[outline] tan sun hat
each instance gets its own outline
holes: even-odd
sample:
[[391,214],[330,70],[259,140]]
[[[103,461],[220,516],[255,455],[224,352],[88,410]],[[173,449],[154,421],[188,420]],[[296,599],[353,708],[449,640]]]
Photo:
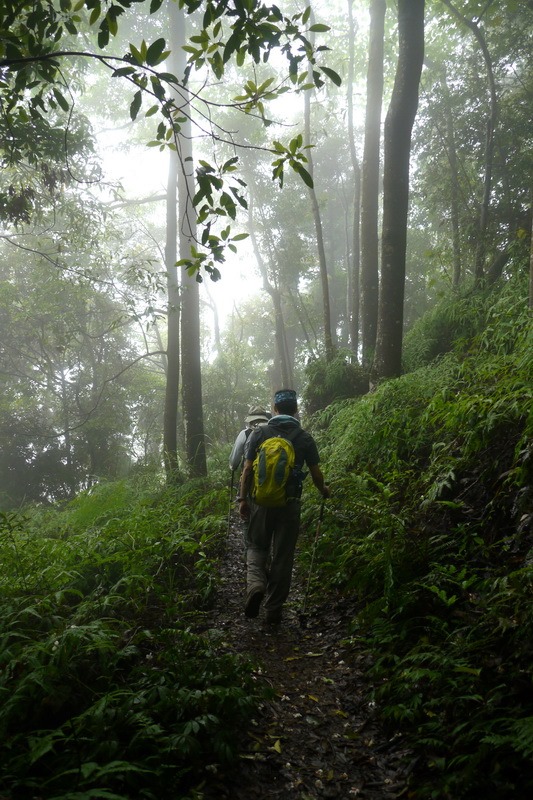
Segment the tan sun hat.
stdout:
[[258,406],[253,406],[248,409],[248,414],[245,419],[245,422],[247,425],[251,425],[255,423],[268,422],[270,415],[262,408]]

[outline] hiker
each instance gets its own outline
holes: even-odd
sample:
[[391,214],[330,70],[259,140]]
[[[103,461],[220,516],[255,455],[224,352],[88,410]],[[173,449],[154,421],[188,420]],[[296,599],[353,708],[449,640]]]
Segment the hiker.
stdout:
[[244,452],[245,444],[250,434],[255,427],[261,423],[266,423],[272,415],[259,406],[251,406],[245,419],[245,428],[241,430],[237,436],[229,458],[229,464],[230,468],[233,472],[240,468],[242,463]]
[[[295,548],[299,532],[300,518],[300,499],[303,477],[302,471],[305,464],[317,489],[325,499],[331,495],[319,465],[319,454],[313,437],[301,427],[295,416],[297,412],[297,396],[295,391],[285,389],[276,392],[274,396],[274,415],[266,425],[260,425],[249,437],[246,443],[244,464],[238,498],[240,516],[248,522],[246,537],[246,582],[247,586],[244,614],[251,619],[257,617],[264,598],[265,623],[275,625],[281,623],[283,606],[289,594],[291,582]],[[294,449],[295,465],[292,482],[289,478],[286,503],[277,507],[268,507],[258,504],[251,496],[254,490],[254,461],[262,444],[266,439],[279,436],[288,438]]]

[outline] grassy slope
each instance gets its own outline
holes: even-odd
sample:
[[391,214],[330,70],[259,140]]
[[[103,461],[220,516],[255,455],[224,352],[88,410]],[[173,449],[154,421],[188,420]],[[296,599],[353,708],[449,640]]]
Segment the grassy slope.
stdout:
[[[364,636],[374,655],[375,699],[392,732],[403,731],[421,756],[413,786],[413,797],[501,798],[530,796],[533,785],[533,705],[530,667],[533,660],[532,567],[532,516],[533,486],[532,414],[533,337],[524,287],[510,282],[499,296],[467,301],[476,308],[477,334],[471,328],[451,353],[380,387],[376,394],[331,406],[318,421],[329,476],[335,489],[317,558],[322,585],[359,597],[361,612],[353,622],[354,637]],[[465,300],[431,316],[408,343],[407,351],[420,361],[430,336],[433,351],[444,328],[460,329]]]
[[195,624],[209,603],[216,581],[216,556],[223,532],[227,493],[197,484],[172,493],[134,481],[98,487],[64,509],[0,516],[0,718],[0,794],[4,798],[38,797],[74,800],[94,798],[153,798],[185,796],[205,767],[232,759],[235,733],[252,714],[254,689],[248,666],[217,651],[211,639],[194,634]]

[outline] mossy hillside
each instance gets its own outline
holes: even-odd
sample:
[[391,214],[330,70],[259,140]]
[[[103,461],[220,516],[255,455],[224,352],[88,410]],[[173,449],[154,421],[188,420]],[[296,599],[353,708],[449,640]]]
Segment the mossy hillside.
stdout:
[[373,395],[332,405],[315,420],[333,491],[315,561],[316,584],[358,599],[360,611],[353,621],[353,637],[363,637],[374,655],[373,677],[379,712],[390,721],[391,731],[403,731],[419,754],[423,786],[415,797],[479,797],[484,790],[492,797],[525,796],[523,786],[532,787],[533,738],[530,665],[532,661],[532,502],[533,498],[532,403],[533,347],[531,319],[524,285],[516,281],[487,302],[479,324],[449,352],[423,367],[382,385]]

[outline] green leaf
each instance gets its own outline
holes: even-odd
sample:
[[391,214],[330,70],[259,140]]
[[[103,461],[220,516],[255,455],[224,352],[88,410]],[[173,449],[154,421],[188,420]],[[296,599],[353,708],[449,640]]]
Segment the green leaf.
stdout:
[[330,78],[335,85],[341,86],[342,80],[340,76],[333,70],[327,67],[320,67],[320,69],[326,76]]
[[146,63],[150,66],[154,66],[158,64],[162,59],[161,57],[164,51],[166,46],[166,42],[164,38],[159,38],[151,44],[148,48],[146,56]]
[[69,112],[70,108],[69,103],[58,89],[54,87],[53,93],[56,100],[64,112]]
[[117,21],[116,16],[112,15],[109,11],[106,18],[108,29],[112,36],[116,36],[118,31],[118,25]]
[[309,172],[302,166],[300,162],[296,161],[291,161],[291,166],[296,173],[301,176],[305,184],[310,188],[314,187],[313,180]]
[[238,161],[239,159],[238,155],[227,160],[222,167],[222,172],[231,172],[235,170],[236,169],[235,165]]
[[134,74],[135,72],[135,68],[130,66],[128,67],[123,67],[116,70],[112,73],[112,77],[122,77],[128,75]]
[[143,64],[143,58],[140,51],[131,43],[129,45],[130,52],[133,57],[138,64]]
[[105,18],[101,24],[97,39],[99,48],[104,49],[108,45],[109,41],[109,29]]
[[310,26],[309,30],[313,32],[327,32],[330,30],[330,26],[320,23],[316,23],[311,26]]
[[134,96],[134,97],[130,106],[130,119],[135,120],[137,116],[141,106],[142,102],[142,95],[141,91],[137,91]]
[[[90,15],[89,20],[89,24],[92,25],[97,21],[101,14],[101,7],[100,3],[97,3],[95,7],[93,9]],[[77,7],[76,10],[78,10]]]

